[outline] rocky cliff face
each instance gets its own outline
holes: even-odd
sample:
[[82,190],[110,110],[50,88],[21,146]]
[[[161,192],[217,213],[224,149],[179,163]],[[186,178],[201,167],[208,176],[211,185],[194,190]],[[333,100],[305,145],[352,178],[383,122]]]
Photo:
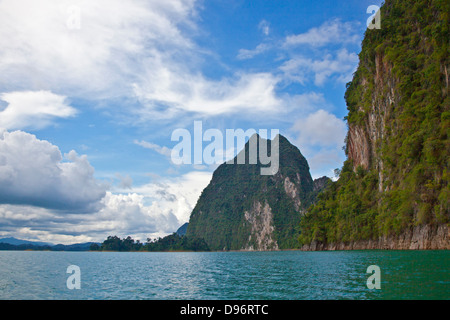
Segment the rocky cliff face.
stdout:
[[[419,0],[412,2],[405,0],[386,0],[381,9],[381,29],[366,30],[359,58],[359,65],[351,82],[347,84],[345,97],[348,109],[347,123],[349,128],[346,140],[347,157],[338,180],[305,215],[301,223],[301,243],[324,248],[336,246],[352,247],[427,248],[431,242],[434,248],[447,248],[447,234],[441,231],[434,233],[430,230],[447,230],[450,223],[450,108],[448,67],[450,62],[449,46],[450,2],[437,0]],[[426,235],[433,234],[433,240],[420,236],[424,231]]]
[[[261,163],[249,164],[247,160],[245,164],[223,164],[217,168],[210,183],[202,193],[191,215],[186,236],[194,236],[204,238],[209,247],[213,250],[274,250],[292,248],[298,248],[298,225],[303,213],[311,203],[314,186],[306,159],[301,155],[300,151],[281,135],[279,141],[279,170],[275,175],[265,176],[260,174]],[[260,143],[272,143],[266,140],[258,137]],[[249,142],[242,152],[248,153]]]
[[450,250],[450,231],[447,225],[432,226],[428,225],[418,226],[406,231],[399,235],[383,236],[374,240],[371,239],[346,242],[332,243],[323,243],[318,241],[314,241],[307,245],[302,246],[301,250],[306,251],[320,251],[327,250],[331,251],[340,250],[364,250],[368,249],[373,250],[377,249],[388,250],[441,250],[443,249]]
[[275,229],[273,221],[273,214],[271,208],[266,202],[263,207],[260,201],[256,201],[250,210],[244,213],[245,220],[251,227],[250,233],[247,244],[244,246],[244,250],[250,251],[257,250],[267,251],[270,250],[277,250],[278,246],[277,242],[274,238],[274,233]]
[[313,188],[314,192],[319,192],[323,190],[330,182],[331,184],[331,179],[325,176],[318,178],[313,181]]
[[369,79],[364,75],[353,84],[355,86],[360,86],[364,88],[364,95],[368,95],[369,91],[369,87],[373,88],[370,95],[367,99],[368,104],[364,105],[362,97],[354,113],[364,114],[364,118],[357,122],[349,122],[349,129],[347,137],[347,151],[348,159],[352,162],[354,170],[359,166],[367,170],[373,169],[377,171],[378,177],[378,191],[383,191],[384,172],[383,158],[380,149],[382,143],[387,142],[386,125],[391,122],[392,116],[399,104],[400,100],[400,96],[396,89],[398,85],[398,81],[392,73],[392,66],[386,57],[383,53],[375,53],[375,75],[370,75]]

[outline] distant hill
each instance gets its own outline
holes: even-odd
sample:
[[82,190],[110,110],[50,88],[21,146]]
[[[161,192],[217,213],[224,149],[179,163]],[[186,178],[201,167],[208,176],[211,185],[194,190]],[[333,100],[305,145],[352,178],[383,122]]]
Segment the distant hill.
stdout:
[[179,229],[178,227],[178,230],[176,232],[178,235],[183,236],[185,235],[188,227],[188,223],[183,224]]
[[51,250],[56,251],[88,251],[90,250],[90,246],[93,244],[101,245],[101,243],[91,242],[87,242],[85,243],[80,243],[68,245],[59,244],[54,246],[52,246]]
[[5,243],[13,245],[27,245],[46,246],[52,246],[55,244],[50,243],[34,241],[23,240],[12,237],[7,237],[9,238],[4,238],[0,239],[0,243]]
[[34,241],[23,240],[12,237],[0,239],[0,250],[40,250],[63,251],[89,251],[92,244],[96,244],[100,245],[100,243],[91,242],[71,244],[69,245],[58,244],[56,245],[49,243]]

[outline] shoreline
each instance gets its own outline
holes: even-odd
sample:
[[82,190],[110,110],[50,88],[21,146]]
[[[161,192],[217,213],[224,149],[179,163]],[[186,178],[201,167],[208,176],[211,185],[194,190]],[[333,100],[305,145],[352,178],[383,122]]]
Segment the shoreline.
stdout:
[[417,226],[408,230],[397,236],[382,236],[375,240],[360,240],[347,242],[331,243],[323,243],[316,241],[298,248],[273,250],[244,250],[246,249],[234,250],[188,251],[180,250],[158,251],[148,251],[144,250],[132,251],[89,250],[53,250],[46,248],[41,250],[32,248],[28,248],[24,250],[14,250],[2,249],[1,251],[27,251],[70,252],[140,252],[144,253],[159,252],[173,253],[182,252],[266,252],[289,251],[344,251],[367,250],[399,250],[404,251],[415,250],[419,251],[442,250],[450,250],[450,227],[445,224],[432,226],[430,225]]
[[301,248],[295,249],[267,250],[239,250],[217,251],[100,251],[92,250],[80,251],[66,250],[68,251],[60,250],[0,250],[0,252],[61,252],[84,253],[88,252],[109,253],[250,253],[273,252],[286,252],[290,251],[305,252],[328,252],[335,251],[333,252],[352,251],[419,251],[446,251],[450,250],[450,248],[423,248],[413,249],[405,248],[407,249],[397,248],[351,248],[353,249],[345,248],[346,249],[336,248],[333,244],[333,248],[328,248],[326,244],[325,246],[323,246],[327,249],[318,249],[320,248],[314,250]]
[[417,226],[411,229],[405,231],[399,235],[395,236],[382,236],[374,240],[362,240],[334,243],[323,243],[316,241],[314,241],[308,245],[303,245],[301,249],[303,251],[339,251],[362,250],[450,250],[450,228],[444,224],[433,226],[429,225]]

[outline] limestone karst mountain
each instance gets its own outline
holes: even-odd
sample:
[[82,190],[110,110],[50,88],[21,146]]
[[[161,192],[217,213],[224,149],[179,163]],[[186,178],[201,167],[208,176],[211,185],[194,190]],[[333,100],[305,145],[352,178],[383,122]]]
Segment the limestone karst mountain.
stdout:
[[326,178],[315,185],[309,171],[309,165],[297,147],[293,145],[284,137],[279,134],[279,171],[273,175],[260,175],[262,165],[258,159],[257,164],[250,164],[248,160],[250,140],[257,138],[260,146],[261,142],[270,145],[274,140],[266,140],[256,135],[249,139],[242,152],[246,153],[246,164],[237,164],[237,155],[233,164],[224,163],[217,168],[210,183],[203,191],[191,215],[186,235],[204,238],[209,247],[213,250],[272,250],[292,248],[298,247],[298,227],[302,215],[312,202],[314,196],[318,190],[326,185]]

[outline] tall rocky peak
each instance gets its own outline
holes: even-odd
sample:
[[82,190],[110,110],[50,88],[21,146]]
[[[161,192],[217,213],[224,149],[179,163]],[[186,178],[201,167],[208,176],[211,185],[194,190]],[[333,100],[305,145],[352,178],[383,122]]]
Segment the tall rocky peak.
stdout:
[[267,144],[267,150],[271,151],[271,144],[275,140],[267,140],[255,135],[246,143],[245,148],[240,152],[245,152],[246,160],[245,164],[237,164],[238,155],[233,159],[234,164],[224,163],[215,170],[211,182],[203,191],[191,215],[186,235],[204,238],[211,250],[272,250],[298,247],[298,224],[303,213],[311,203],[314,184],[309,171],[308,163],[297,147],[293,146],[285,137],[278,135],[279,149],[279,169],[274,175],[261,175],[261,164],[258,151],[258,160],[256,164],[249,164],[249,155],[250,141],[256,137],[258,150],[262,144]]
[[450,136],[449,59],[449,22],[450,2],[445,0],[386,0],[381,9],[381,29],[367,29],[359,56],[359,66],[347,88],[345,96],[348,109],[347,123],[349,128],[346,140],[347,160],[342,168],[339,180],[322,194],[317,204],[312,207],[301,223],[302,243],[307,244],[312,242],[333,243],[398,236],[426,226],[427,230],[440,230],[450,222],[450,173],[449,168]]

